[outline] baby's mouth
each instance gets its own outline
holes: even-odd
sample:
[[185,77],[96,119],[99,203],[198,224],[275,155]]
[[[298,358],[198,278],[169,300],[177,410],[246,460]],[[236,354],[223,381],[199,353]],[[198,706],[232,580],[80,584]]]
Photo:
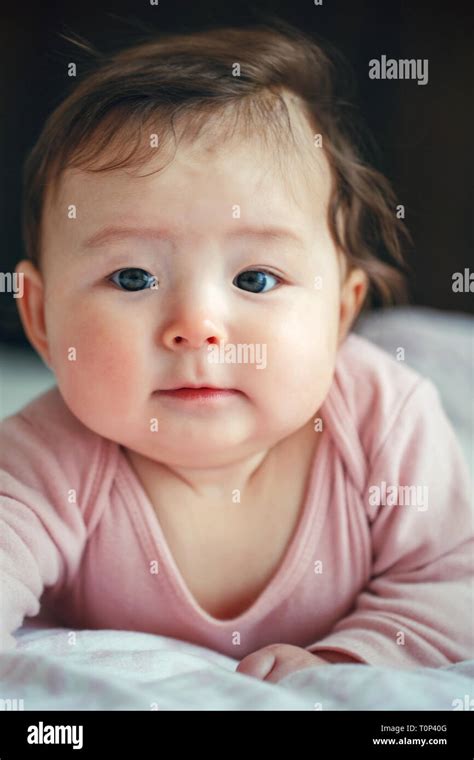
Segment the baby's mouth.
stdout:
[[155,392],[164,400],[172,400],[178,402],[213,403],[219,403],[230,400],[241,394],[241,392],[235,389],[204,386],[197,387],[191,386],[189,387],[184,387],[161,390]]

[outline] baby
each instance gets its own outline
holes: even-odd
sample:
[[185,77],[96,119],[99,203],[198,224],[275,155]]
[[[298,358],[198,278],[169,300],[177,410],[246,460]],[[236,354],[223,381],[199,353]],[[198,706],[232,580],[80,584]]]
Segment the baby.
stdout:
[[350,129],[352,116],[334,90],[333,65],[322,47],[287,25],[269,24],[156,37],[101,59],[50,117],[26,163],[23,228],[28,257],[15,268],[24,277],[24,295],[17,303],[28,340],[55,374],[58,384],[0,423],[1,523],[1,650],[15,648],[14,631],[43,608],[67,627],[140,630],[193,642],[240,660],[237,671],[271,682],[304,668],[343,662],[397,667],[440,666],[473,657],[473,572],[474,530],[466,464],[434,384],[352,331],[356,318],[369,302],[394,303],[403,283],[403,229],[389,183],[361,159]]

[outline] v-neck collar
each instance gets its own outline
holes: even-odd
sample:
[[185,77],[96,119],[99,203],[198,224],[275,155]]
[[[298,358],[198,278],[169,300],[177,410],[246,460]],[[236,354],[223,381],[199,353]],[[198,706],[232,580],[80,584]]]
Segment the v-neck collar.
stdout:
[[309,542],[311,541],[310,555],[314,555],[314,549],[321,533],[329,503],[328,482],[327,478],[331,438],[325,425],[319,443],[315,448],[299,520],[288,544],[282,559],[270,580],[255,600],[236,617],[224,619],[214,617],[201,607],[189,589],[178,567],[162,529],[157,515],[150,499],[121,446],[117,445],[118,454],[117,471],[118,477],[123,474],[135,498],[138,509],[134,510],[141,522],[141,535],[145,536],[148,546],[144,548],[155,557],[162,557],[167,569],[166,573],[172,590],[182,605],[183,614],[187,619],[191,615],[198,621],[220,628],[243,626],[258,618],[264,617],[282,598],[282,592],[286,596],[290,593],[300,576],[308,568],[304,561]]

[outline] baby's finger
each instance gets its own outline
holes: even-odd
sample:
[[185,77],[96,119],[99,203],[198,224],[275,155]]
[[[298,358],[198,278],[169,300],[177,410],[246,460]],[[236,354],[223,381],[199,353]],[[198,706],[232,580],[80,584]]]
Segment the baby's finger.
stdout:
[[269,683],[277,683],[286,676],[298,670],[308,667],[308,665],[287,659],[281,659],[277,658],[273,668],[268,673],[264,680]]
[[273,667],[264,680],[271,683],[277,683],[290,674],[311,667],[318,667],[326,662],[321,662],[319,658],[314,657],[311,653],[301,651],[300,653],[289,656],[276,656],[276,661]]
[[275,654],[271,650],[268,649],[264,650],[259,650],[247,656],[241,661],[236,669],[237,672],[254,677],[261,680],[265,680],[266,676],[271,672],[276,660]]

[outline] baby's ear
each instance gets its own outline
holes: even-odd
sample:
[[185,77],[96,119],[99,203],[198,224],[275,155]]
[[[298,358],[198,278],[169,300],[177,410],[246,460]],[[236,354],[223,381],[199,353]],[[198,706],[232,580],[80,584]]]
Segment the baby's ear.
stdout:
[[42,358],[46,365],[50,368],[50,361],[49,348],[45,325],[44,312],[44,292],[43,279],[41,274],[31,261],[24,259],[15,266],[15,272],[21,279],[21,297],[15,299],[23,327],[29,341]]
[[368,277],[365,271],[359,268],[354,268],[349,272],[341,289],[339,327],[338,344],[342,343],[361,309],[368,291],[369,283]]

